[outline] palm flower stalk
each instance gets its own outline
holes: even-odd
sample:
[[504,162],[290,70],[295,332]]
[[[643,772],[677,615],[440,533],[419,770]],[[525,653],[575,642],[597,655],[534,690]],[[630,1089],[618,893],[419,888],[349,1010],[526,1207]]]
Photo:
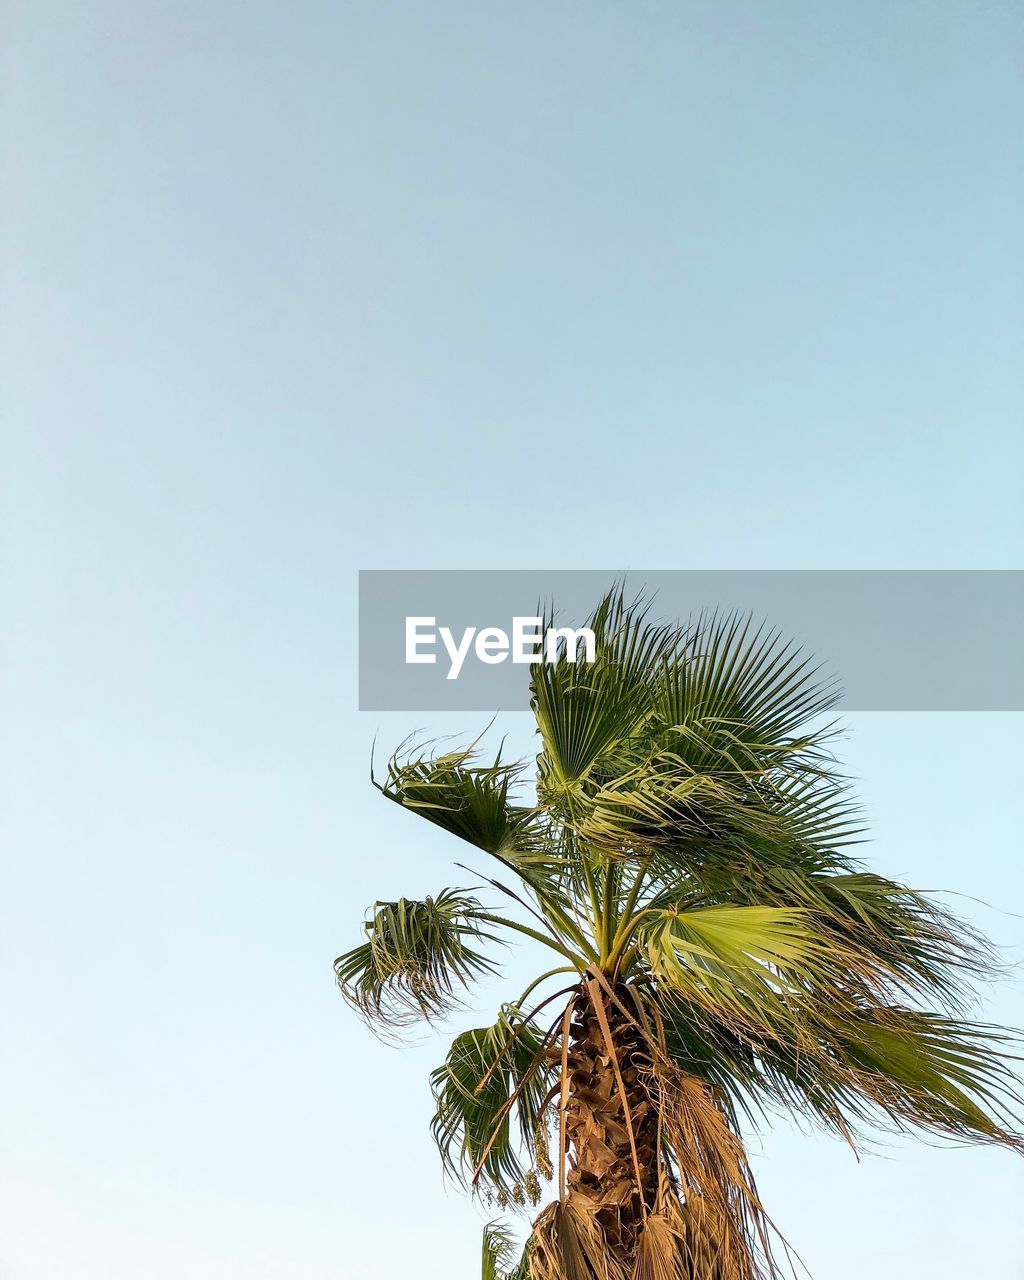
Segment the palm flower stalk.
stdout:
[[[551,963],[490,1025],[461,1033],[433,1077],[435,1138],[446,1170],[491,1203],[530,1212],[533,1225],[518,1258],[506,1227],[494,1222],[483,1233],[483,1280],[777,1280],[792,1263],[760,1200],[740,1131],[779,1108],[808,1116],[856,1147],[865,1129],[921,1130],[943,1138],[1024,1148],[1014,1127],[1021,1101],[1014,1071],[1014,1033],[967,1020],[974,983],[992,973],[993,957],[983,939],[929,898],[866,869],[849,852],[861,835],[856,806],[831,752],[837,691],[795,647],[739,616],[703,615],[687,628],[658,624],[615,588],[588,620],[597,640],[595,663],[545,662],[533,666],[530,693],[540,741],[533,789],[525,794],[526,763],[482,759],[476,745],[457,751],[401,748],[376,784],[385,797],[489,854],[497,865],[484,884],[497,905],[451,888],[430,899],[377,903],[365,927],[367,940],[335,961],[344,997],[374,1026],[392,1031],[457,1009],[467,986],[495,968],[487,948],[501,937],[525,937],[550,954]],[[552,1201],[536,1213],[544,1185]]]

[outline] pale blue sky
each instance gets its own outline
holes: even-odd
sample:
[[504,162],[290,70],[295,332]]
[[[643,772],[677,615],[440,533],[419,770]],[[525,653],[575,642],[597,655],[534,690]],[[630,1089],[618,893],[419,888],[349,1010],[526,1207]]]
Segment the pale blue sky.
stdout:
[[[358,567],[1020,567],[1024,312],[1022,11],[1002,3],[277,4],[5,1],[2,80],[3,729],[3,1005],[0,1277],[15,1280],[342,1280],[476,1275],[480,1213],[443,1185],[426,1129],[438,1040],[400,1053],[374,1043],[335,995],[330,967],[373,898],[458,883],[462,851],[378,799],[366,779],[371,736],[390,744],[419,722],[355,712],[355,592]],[[1023,1166],[1006,1155],[897,1144],[857,1165],[843,1145],[778,1129],[757,1145],[764,1196],[819,1280],[1024,1277]],[[876,829],[871,862],[922,887],[950,887],[1020,913],[1019,716],[858,716],[846,749]],[[966,904],[1016,961],[1024,959],[1021,919]],[[986,997],[985,1016],[1024,1022],[1020,978]],[[492,984],[477,1007],[489,1016],[503,989]],[[509,719],[513,739],[529,750],[525,719]]]

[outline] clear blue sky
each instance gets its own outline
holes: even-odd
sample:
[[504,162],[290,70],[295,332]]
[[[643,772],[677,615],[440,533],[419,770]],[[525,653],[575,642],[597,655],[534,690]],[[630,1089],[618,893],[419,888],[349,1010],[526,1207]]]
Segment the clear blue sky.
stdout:
[[[6,1280],[444,1280],[477,1274],[479,1211],[443,1186],[426,1128],[436,1039],[401,1053],[374,1043],[335,995],[330,966],[374,898],[458,883],[460,850],[375,797],[366,774],[373,732],[389,745],[416,724],[355,712],[355,577],[358,567],[1020,567],[1024,316],[1024,16],[1010,3],[406,3],[5,2],[2,131],[3,686],[1,1192],[0,1275]],[[857,1164],[843,1145],[781,1128],[755,1144],[765,1199],[819,1280],[1024,1278],[1024,1165],[1004,1153],[945,1151],[899,1142]],[[854,716],[847,751],[875,827],[869,860],[923,888],[946,887],[1022,912],[1019,716]],[[1021,919],[964,903],[1018,963],[1024,956]],[[1024,1022],[1020,976],[986,997],[985,1017]],[[487,1020],[503,989],[495,983],[478,1003]],[[529,749],[525,719],[510,719],[514,741]]]

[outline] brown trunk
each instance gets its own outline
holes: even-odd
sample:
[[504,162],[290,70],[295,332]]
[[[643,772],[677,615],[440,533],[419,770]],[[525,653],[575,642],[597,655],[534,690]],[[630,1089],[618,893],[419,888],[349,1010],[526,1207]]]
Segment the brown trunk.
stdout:
[[[584,1209],[593,1210],[610,1252],[620,1263],[632,1266],[645,1211],[653,1207],[658,1179],[657,1118],[645,1084],[650,1063],[638,1031],[610,996],[604,993],[603,1008],[615,1053],[614,1063],[601,1019],[590,1000],[582,996],[577,1005],[571,1026],[569,1056],[569,1097],[566,1114],[566,1133],[570,1159],[566,1182],[568,1196]],[[615,993],[625,1008],[630,1008],[629,996],[621,988]]]
[[619,984],[614,992],[588,982],[577,991],[568,1037],[565,1130],[568,1159],[564,1197],[547,1206],[535,1221],[529,1265],[532,1280],[625,1280],[629,1277],[688,1277],[692,1280],[763,1280],[781,1275],[770,1253],[770,1225],[759,1202],[740,1137],[730,1125],[730,1116],[711,1086],[668,1060],[660,1043],[648,1043],[627,1011],[634,1008],[628,985]]

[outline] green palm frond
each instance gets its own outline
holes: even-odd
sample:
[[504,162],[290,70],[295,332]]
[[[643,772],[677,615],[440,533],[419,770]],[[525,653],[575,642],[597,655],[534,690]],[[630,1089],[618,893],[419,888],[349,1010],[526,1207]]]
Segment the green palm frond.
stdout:
[[764,627],[754,629],[750,619],[709,615],[665,647],[652,673],[652,703],[619,738],[615,770],[602,774],[601,785],[576,802],[572,821],[588,843],[608,855],[657,857],[684,872],[698,873],[705,865],[719,868],[754,859],[788,865],[795,861],[818,868],[846,866],[843,848],[859,838],[858,811],[827,749],[835,732],[830,724],[816,722],[834,702],[837,693],[810,662]]
[[[404,757],[397,752],[390,760],[386,780],[375,784],[386,797],[491,855],[516,874],[525,885],[538,912],[561,931],[586,955],[588,944],[573,919],[573,909],[566,890],[575,883],[577,869],[572,840],[564,828],[552,822],[546,811],[514,803],[513,790],[524,767],[521,763],[504,764],[499,757],[489,765],[480,764],[475,743],[469,747],[435,756],[428,752]],[[490,881],[507,895],[509,887]]]
[[498,1219],[485,1225],[482,1235],[482,1261],[481,1280],[506,1280],[515,1263],[517,1251],[514,1237],[507,1227]]
[[531,1280],[531,1273],[530,1260],[534,1246],[534,1238],[532,1234],[526,1240],[517,1262],[507,1274],[504,1280]]
[[836,704],[840,693],[834,681],[822,678],[821,669],[795,646],[782,641],[778,632],[737,613],[704,613],[694,620],[681,647],[663,667],[656,697],[657,713],[675,747],[694,771],[739,770],[761,772],[766,764],[791,766],[797,756],[806,764],[818,758],[833,735],[832,725],[813,723]]
[[550,1038],[512,1006],[506,1006],[493,1026],[468,1031],[455,1038],[445,1063],[431,1075],[436,1108],[431,1127],[447,1172],[459,1181],[471,1183],[478,1179],[505,1195],[522,1185],[534,1163],[535,1136],[542,1123],[556,1073],[549,1048]]
[[683,997],[651,982],[639,982],[637,986],[638,998],[645,1013],[658,1025],[666,1055],[677,1067],[716,1088],[723,1101],[755,1123],[764,1117],[766,1099],[761,1088],[760,1065],[751,1037],[722,1018],[715,1018]]
[[849,834],[846,809],[830,787],[820,782],[815,788],[778,789],[770,779],[691,773],[676,755],[661,753],[603,786],[582,808],[576,823],[581,835],[593,847],[612,857],[648,858],[663,871],[698,877],[751,864],[802,865],[809,869],[847,865],[838,850]]
[[849,783],[832,773],[816,770],[774,781],[767,799],[777,822],[787,831],[793,847],[807,850],[819,869],[842,869],[852,865],[844,851],[848,846],[861,843],[865,835],[860,803],[852,798]]
[[596,660],[593,664],[539,663],[532,668],[531,701],[544,747],[538,759],[538,786],[540,794],[559,809],[579,795],[582,782],[604,771],[615,771],[617,754],[649,717],[660,664],[678,645],[678,628],[647,621],[648,608],[641,600],[627,605],[621,590],[605,596],[587,622],[596,637]]
[[916,1126],[953,1139],[979,1139],[1016,1146],[1024,1152],[1024,1142],[1007,1131],[1013,1120],[1011,1105],[1020,1113],[1020,1087],[1008,1065],[1006,1054],[1014,1039],[1001,1030],[904,1008],[891,1007],[848,1020],[833,1050],[843,1066],[850,1071],[861,1094],[901,1127]]
[[336,979],[345,998],[365,1017],[384,1026],[401,1026],[412,1018],[434,1018],[459,1005],[459,990],[484,974],[495,972],[492,964],[475,946],[482,942],[495,940],[495,934],[485,931],[486,915],[476,899],[448,888],[433,898],[377,903],[371,919],[364,925],[368,940],[335,960]]
[[660,992],[649,997],[663,1028],[667,1054],[679,1067],[715,1086],[731,1105],[755,1122],[776,1107],[816,1118],[851,1142],[856,1131],[918,1128],[944,1138],[987,1141],[1024,1149],[1012,1126],[1022,1107],[1021,1086],[1012,1066],[1019,1040],[1006,1031],[895,1005],[847,1006],[840,1017],[808,1018],[797,1033],[782,1020],[748,1032],[726,1008],[718,1016]]
[[772,868],[763,874],[733,885],[733,899],[797,907],[808,910],[827,945],[836,945],[844,955],[857,954],[860,971],[871,970],[881,984],[894,993],[936,1001],[949,1010],[960,1013],[973,997],[975,981],[993,976],[995,962],[990,949],[973,930],[921,894],[866,871],[805,875],[799,869]]
[[826,946],[813,927],[810,914],[799,908],[760,906],[721,906],[675,911],[657,910],[640,926],[638,941],[655,982],[716,1017],[729,1017],[745,1028],[775,1027],[782,1021],[792,1030],[809,1004],[813,990],[827,988],[830,999],[842,1003],[831,979],[847,959]]
[[482,1280],[530,1280],[529,1260],[533,1242],[532,1235],[520,1250],[512,1233],[499,1219],[485,1225],[483,1230],[482,1251]]
[[389,762],[385,781],[376,784],[385,796],[484,851],[512,860],[526,856],[536,849],[542,837],[537,809],[514,804],[512,795],[525,767],[520,763],[504,764],[499,757],[489,765],[481,765],[473,746],[433,756],[428,752],[404,758],[396,753]]

